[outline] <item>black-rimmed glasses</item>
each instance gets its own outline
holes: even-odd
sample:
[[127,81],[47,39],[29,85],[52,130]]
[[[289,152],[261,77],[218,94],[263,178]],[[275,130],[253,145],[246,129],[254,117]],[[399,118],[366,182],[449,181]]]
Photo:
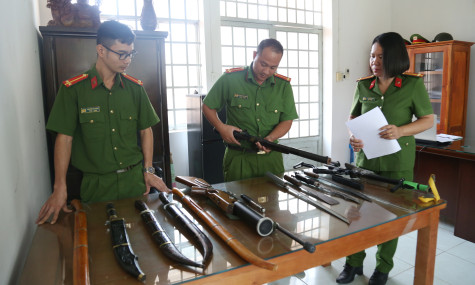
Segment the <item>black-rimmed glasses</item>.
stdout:
[[114,53],[118,55],[120,60],[124,60],[128,58],[129,56],[132,60],[137,53],[137,51],[133,50],[132,52],[128,53],[120,53],[115,51],[104,45],[103,45],[107,50]]

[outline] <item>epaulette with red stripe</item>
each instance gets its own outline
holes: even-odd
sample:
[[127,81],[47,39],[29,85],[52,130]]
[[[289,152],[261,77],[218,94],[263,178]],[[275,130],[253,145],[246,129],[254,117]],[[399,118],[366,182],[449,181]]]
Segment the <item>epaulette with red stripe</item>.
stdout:
[[125,73],[122,73],[122,76],[130,81],[132,81],[134,83],[138,85],[143,86],[143,82],[142,81],[131,76]]
[[360,78],[356,81],[358,82],[363,80],[372,79],[376,76],[375,75],[371,75],[369,76]]
[[291,80],[291,78],[285,76],[277,73],[274,73],[274,76],[284,80],[288,82],[292,81]]
[[236,68],[227,69],[226,68],[225,73],[231,73],[239,71],[243,71],[246,69],[243,67],[238,67]]
[[64,81],[63,80],[63,84],[67,87],[69,87],[88,78],[89,75],[87,74],[82,74],[71,78]]
[[411,76],[415,77],[419,77],[420,78],[424,76],[423,74],[418,73],[414,73],[404,72],[403,75]]

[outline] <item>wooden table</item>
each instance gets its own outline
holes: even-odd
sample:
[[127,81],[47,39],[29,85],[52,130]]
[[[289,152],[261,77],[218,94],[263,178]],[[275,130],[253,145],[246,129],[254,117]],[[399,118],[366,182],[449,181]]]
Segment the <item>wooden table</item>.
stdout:
[[[277,271],[269,271],[249,264],[240,258],[203,223],[198,221],[214,245],[213,258],[204,270],[180,265],[168,260],[153,242],[134,206],[134,199],[114,201],[119,217],[124,217],[128,227],[128,233],[133,250],[139,257],[140,266],[147,276],[146,284],[260,284],[280,279],[316,266],[322,265],[418,229],[417,249],[414,284],[433,284],[439,212],[446,207],[445,201],[423,205],[418,202],[417,194],[404,189],[391,194],[387,188],[366,183],[364,193],[373,198],[373,202],[364,201],[359,205],[336,198],[341,203],[330,208],[349,217],[351,221],[349,225],[288,194],[265,178],[252,179],[214,185],[218,189],[234,192],[238,195],[245,193],[261,203],[266,209],[266,215],[288,230],[295,233],[302,239],[316,244],[316,251],[311,254],[302,249],[301,245],[279,232],[275,232],[268,237],[261,237],[241,221],[224,215],[203,197],[192,196],[200,205],[251,251],[261,257],[278,265]],[[72,214],[63,214],[56,225],[45,224],[38,227],[19,284],[71,284],[72,232]],[[120,268],[113,255],[107,221],[105,202],[83,205],[87,213],[90,263],[91,284],[141,284]],[[201,255],[189,241],[174,228],[172,220],[166,217],[156,194],[137,198],[146,201],[161,224],[180,250],[190,259],[201,261]],[[195,222],[197,218],[185,211]]]

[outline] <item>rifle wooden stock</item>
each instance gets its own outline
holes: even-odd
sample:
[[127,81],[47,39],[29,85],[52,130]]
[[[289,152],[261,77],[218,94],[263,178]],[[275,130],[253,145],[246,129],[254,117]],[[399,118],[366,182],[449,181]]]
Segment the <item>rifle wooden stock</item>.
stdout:
[[72,206],[76,209],[74,216],[75,223],[74,224],[74,235],[73,258],[73,284],[75,285],[90,284],[89,273],[88,250],[87,227],[87,219],[86,214],[82,208],[81,202],[75,199],[71,201]]
[[173,188],[172,192],[176,195],[194,212],[225,242],[242,258],[252,264],[265,269],[275,271],[277,270],[277,265],[273,263],[267,261],[257,256],[246,248],[246,247],[237,240],[211,216],[207,213],[193,200],[189,197],[184,194],[177,188]]

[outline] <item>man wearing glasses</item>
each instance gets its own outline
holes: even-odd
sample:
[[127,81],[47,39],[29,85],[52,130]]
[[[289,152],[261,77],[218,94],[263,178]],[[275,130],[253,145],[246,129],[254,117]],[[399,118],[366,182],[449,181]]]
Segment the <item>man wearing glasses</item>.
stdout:
[[[151,127],[160,122],[140,81],[124,73],[136,53],[134,49],[135,35],[129,27],[116,21],[108,21],[101,24],[97,33],[97,60],[94,66],[83,74],[64,81],[60,88],[50,115],[46,128],[57,134],[54,149],[54,159],[55,177],[53,193],[40,210],[37,223],[42,224],[52,216],[51,223],[55,223],[61,209],[70,212],[66,205],[67,198],[66,177],[69,162],[84,173],[80,191],[81,200],[86,203],[120,199],[148,194],[152,186],[162,191],[170,191],[161,179],[155,175],[152,165],[153,147],[153,135]],[[140,147],[138,146],[137,133],[140,134]]]

